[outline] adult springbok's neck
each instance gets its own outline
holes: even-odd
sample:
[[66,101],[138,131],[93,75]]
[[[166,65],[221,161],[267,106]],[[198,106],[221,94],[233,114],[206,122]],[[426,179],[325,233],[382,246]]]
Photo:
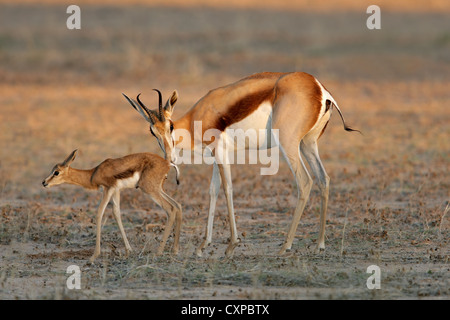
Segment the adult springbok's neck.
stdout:
[[[192,131],[191,114],[189,111],[177,120],[174,121],[175,139],[175,144],[177,148],[186,149],[193,149],[194,143],[194,134]],[[189,132],[189,137],[188,135]]]

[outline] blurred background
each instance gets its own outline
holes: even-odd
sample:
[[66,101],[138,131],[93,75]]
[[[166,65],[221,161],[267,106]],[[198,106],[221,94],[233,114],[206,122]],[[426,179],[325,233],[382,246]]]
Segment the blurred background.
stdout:
[[378,161],[386,161],[387,166],[398,166],[406,158],[417,158],[428,167],[433,160],[448,160],[448,132],[450,85],[450,3],[446,1],[376,1],[381,10],[381,30],[369,30],[366,26],[368,1],[258,1],[254,0],[230,1],[182,0],[160,1],[78,1],[81,11],[81,30],[68,30],[66,26],[68,1],[1,1],[0,6],[0,196],[13,196],[42,191],[38,184],[54,164],[75,148],[81,149],[78,164],[92,167],[105,158],[141,151],[159,151],[149,134],[147,125],[122,97],[121,92],[134,96],[141,92],[143,100],[150,106],[155,106],[156,97],[151,88],[159,88],[166,97],[176,88],[180,96],[175,112],[176,119],[212,88],[224,85],[256,72],[269,71],[305,71],[319,78],[335,96],[350,124],[364,131],[364,138],[344,133],[337,121],[323,138],[323,157],[338,167],[342,165],[338,157],[357,156],[361,165],[371,165]]
[[[336,113],[319,142],[322,159],[331,181],[327,238],[333,266],[325,265],[323,279],[319,273],[300,275],[297,267],[285,275],[282,265],[268,265],[269,270],[281,270],[279,282],[261,279],[261,284],[283,286],[304,283],[321,288],[347,251],[349,265],[341,265],[342,283],[331,282],[331,287],[361,288],[361,277],[345,273],[370,259],[418,264],[416,257],[432,257],[427,250],[432,246],[437,267],[448,261],[448,214],[450,184],[450,0],[0,0],[0,244],[9,244],[13,238],[22,241],[21,235],[29,231],[31,241],[12,248],[7,265],[39,260],[45,266],[51,257],[46,252],[48,244],[57,243],[52,252],[83,249],[79,255],[89,257],[93,244],[92,221],[100,196],[71,186],[45,190],[40,183],[76,147],[81,151],[72,166],[92,168],[106,158],[118,157],[133,152],[152,151],[161,154],[147,124],[122,97],[121,92],[133,97],[142,92],[142,100],[149,106],[156,107],[157,95],[151,90],[158,87],[166,99],[175,88],[179,97],[173,118],[178,118],[211,89],[233,82],[258,71],[304,71],[313,74],[330,90],[345,115],[347,123],[363,132],[363,135],[345,132]],[[294,179],[284,160],[277,175],[261,178],[257,166],[233,166],[234,198],[239,230],[247,230],[246,254],[259,253],[259,262],[284,239],[296,198]],[[183,227],[182,245],[195,247],[202,238],[210,194],[208,192],[211,169],[205,165],[181,165],[181,186],[176,187],[171,176],[164,186],[182,204],[186,223]],[[148,198],[134,191],[124,192],[122,204],[128,236],[136,248],[140,246],[147,223],[158,223],[165,216]],[[406,279],[395,274],[393,289],[382,292],[389,297],[448,294],[448,269],[423,273],[431,267],[421,267]],[[315,185],[298,233],[301,250],[316,241],[320,196]],[[73,3],[81,8],[81,30],[67,30],[67,7]],[[21,290],[13,281],[22,281],[19,277],[11,281],[11,291],[20,297],[27,295],[34,280],[47,293],[50,286],[42,285],[42,278],[32,276]],[[370,30],[365,26],[370,14],[365,12],[374,3],[381,8],[381,30]],[[219,197],[216,218],[224,222],[217,230],[222,240],[228,236],[224,196]],[[112,219],[103,239],[119,246],[121,240]],[[253,260],[241,260],[243,275],[254,269]],[[139,273],[129,287],[143,286]],[[259,297],[283,297],[288,292],[270,293]],[[60,253],[59,258],[73,259],[73,252]],[[38,275],[54,279],[54,275],[43,269]],[[92,271],[92,285],[95,288],[99,272]],[[229,282],[239,287],[243,284],[240,276]],[[174,275],[187,273],[184,262]],[[327,259],[314,259],[314,266],[327,263]],[[170,259],[165,267],[169,273],[174,264]],[[117,274],[122,275],[123,265],[117,266]],[[233,265],[226,272],[236,275]],[[178,285],[190,286],[183,278]],[[417,283],[428,285],[426,292]],[[176,279],[171,273],[165,279]]]

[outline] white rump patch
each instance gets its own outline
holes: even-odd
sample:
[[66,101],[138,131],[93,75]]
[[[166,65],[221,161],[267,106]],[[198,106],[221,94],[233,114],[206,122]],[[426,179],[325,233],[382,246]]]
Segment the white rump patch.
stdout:
[[326,107],[326,100],[330,100],[334,105],[337,105],[336,101],[334,99],[331,95],[315,77],[315,80],[317,84],[318,84],[321,90],[322,95],[321,108],[319,116],[319,119],[322,118],[325,113]]

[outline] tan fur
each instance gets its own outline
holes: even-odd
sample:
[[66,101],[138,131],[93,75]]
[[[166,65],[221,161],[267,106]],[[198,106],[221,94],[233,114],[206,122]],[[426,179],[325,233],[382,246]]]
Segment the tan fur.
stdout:
[[[192,131],[194,121],[202,121],[202,127],[203,131],[213,128],[218,129],[222,131],[232,124],[237,122],[250,115],[263,101],[269,101],[274,105],[277,99],[291,92],[296,100],[296,105],[302,107],[308,113],[308,118],[317,120],[320,109],[320,101],[321,97],[320,90],[311,75],[302,72],[290,73],[274,73],[266,72],[250,76],[229,85],[212,90],[202,98],[183,116],[174,122],[175,130],[180,128]],[[294,121],[297,119],[304,123],[304,119],[290,114],[289,118]],[[306,121],[305,129],[314,125],[313,121]],[[298,111],[290,109],[286,111]]]
[[292,73],[282,77],[277,81],[276,88],[276,97],[274,102],[272,122],[272,128],[279,129],[287,135],[292,139],[294,137],[299,142],[315,125],[319,117],[321,106],[321,93],[320,88],[311,75],[304,73]]
[[[51,174],[43,181],[43,186],[48,187],[65,183],[72,184],[95,190],[103,186],[103,198],[99,206],[97,217],[97,232],[96,247],[93,255],[90,260],[93,262],[100,253],[101,223],[104,212],[107,204],[112,197],[114,205],[114,215],[116,219],[128,252],[132,251],[123,228],[120,213],[120,190],[123,188],[139,188],[144,192],[150,195],[155,202],[165,210],[168,215],[168,219],[160,246],[158,250],[157,254],[162,254],[167,240],[175,222],[175,240],[173,250],[176,254],[179,249],[179,239],[181,227],[181,206],[163,191],[163,185],[170,167],[169,162],[155,154],[147,153],[141,153],[128,155],[121,158],[105,160],[95,168],[87,170],[82,170],[69,167],[76,155],[76,149],[65,161],[53,167]],[[121,181],[127,181],[132,185],[120,185]],[[134,183],[134,177],[140,177]],[[58,175],[54,174],[58,171]]]
[[92,184],[108,187],[114,187],[115,182],[119,179],[127,178],[131,176],[136,172],[141,173],[145,170],[150,170],[154,174],[153,181],[163,181],[163,179],[167,174],[170,168],[169,162],[155,154],[149,153],[139,153],[125,156],[121,158],[111,159],[107,159],[97,166],[91,177]]
[[[283,152],[289,163],[297,183],[299,191],[298,200],[293,219],[285,242],[280,251],[280,255],[290,249],[294,238],[298,223],[306,204],[312,184],[312,180],[299,154],[300,141],[313,130],[319,119],[322,105],[322,90],[314,77],[306,73],[300,72],[292,73],[261,73],[253,75],[226,86],[212,90],[195,104],[187,113],[174,123],[175,129],[182,128],[193,132],[193,122],[201,120],[203,132],[209,129],[213,128],[223,131],[229,126],[249,116],[262,102],[267,101],[271,102],[272,108],[272,129],[279,129],[280,135],[279,137]],[[308,161],[314,161],[314,174],[320,176],[320,182],[323,195],[320,232],[318,246],[321,250],[324,246],[324,229],[328,191],[328,178],[318,157],[318,153],[310,150],[317,150],[309,145],[303,149],[307,150]],[[231,178],[223,175],[222,165],[218,165],[221,173],[225,191],[227,197],[231,232],[230,243],[226,251],[227,255],[231,255],[239,242],[234,225],[234,213],[232,195]],[[211,225],[206,233],[205,240],[197,250],[197,254],[201,255],[202,251],[210,242]],[[212,197],[217,197],[217,191],[211,194],[210,206],[214,208],[215,202]],[[214,210],[210,209],[209,219],[213,216]],[[211,185],[219,178],[212,178]],[[323,133],[325,126],[319,131]],[[315,141],[311,140],[311,144],[315,145]],[[208,224],[213,224],[209,220]],[[315,138],[319,138],[321,134]]]
[[[280,73],[265,72],[252,75],[233,83],[210,91],[179,119],[173,122],[175,131],[184,129],[190,132],[191,140],[189,144],[184,141],[175,141],[180,148],[193,149],[205,132],[210,129],[226,130],[232,124],[237,130],[244,119],[251,119],[250,128],[257,130],[261,128],[261,123],[257,123],[249,116],[265,102],[269,102],[272,108],[271,117],[271,128],[279,130],[279,144],[296,180],[298,188],[298,198],[292,221],[285,242],[280,251],[280,255],[291,248],[297,227],[309,196],[312,184],[312,179],[302,159],[305,158],[318,182],[321,193],[321,212],[318,249],[324,249],[326,212],[328,197],[329,179],[319,157],[317,141],[324,131],[330,117],[332,106],[336,107],[343,121],[345,130],[355,131],[346,125],[344,119],[334,99],[321,83],[311,75],[302,72]],[[227,201],[231,235],[226,254],[231,255],[239,242],[236,231],[232,194],[231,172],[229,165],[214,163],[210,189],[210,207],[205,239],[198,249],[196,254],[201,255],[202,251],[211,241],[211,234],[216,201],[220,184],[223,185]],[[167,129],[176,99],[171,102],[170,112],[165,115],[165,119],[152,124],[153,131],[157,130],[156,136],[161,147],[161,137],[165,137],[163,142],[166,159],[172,152],[173,138],[167,136]],[[194,124],[197,120],[202,122],[202,136],[197,138],[194,134]],[[245,128],[249,128],[248,121]],[[178,96],[175,90],[173,95]]]

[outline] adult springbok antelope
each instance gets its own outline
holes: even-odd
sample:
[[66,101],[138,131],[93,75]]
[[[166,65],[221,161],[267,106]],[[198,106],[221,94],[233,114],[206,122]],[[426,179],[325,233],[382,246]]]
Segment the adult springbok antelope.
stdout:
[[[227,128],[247,130],[266,130],[266,138],[247,148],[271,148],[272,129],[278,129],[278,138],[274,140],[280,148],[295,178],[298,189],[297,203],[286,239],[279,252],[281,255],[291,248],[300,219],[312,187],[312,179],[304,164],[302,156],[306,159],[317,180],[321,194],[320,230],[317,245],[318,250],[325,249],[325,230],[327,206],[329,190],[329,178],[323,166],[319,156],[317,141],[324,131],[330,118],[333,106],[337,109],[346,131],[356,131],[347,126],[341,111],[329,91],[313,76],[304,72],[281,73],[264,72],[252,75],[234,83],[210,91],[203,97],[186,113],[176,121],[171,120],[178,93],[174,91],[163,108],[161,95],[159,91],[159,110],[149,110],[137,96],[137,101],[124,96],[128,101],[150,124],[150,131],[156,138],[164,154],[172,163],[176,161],[174,148],[191,149],[200,144],[204,147],[205,143],[202,139],[204,132],[210,129],[220,130],[218,141],[222,140],[222,147],[231,141],[227,138]],[[210,205],[207,226],[204,240],[196,251],[200,257],[204,248],[211,243],[215,206],[222,180],[227,203],[231,235],[229,244],[225,252],[227,256],[231,255],[240,241],[237,235],[232,196],[232,183],[230,165],[217,160],[213,165],[212,179],[210,185]],[[191,133],[191,141],[182,140],[177,138],[179,130],[186,130]],[[200,137],[194,134],[194,124],[197,120],[202,122],[202,133]],[[215,158],[219,153],[216,149]]]
[[[55,165],[50,174],[42,183],[45,188],[66,183],[80,186],[86,189],[96,190],[103,186],[103,196],[97,211],[96,224],[97,233],[95,250],[89,261],[93,262],[99,255],[101,250],[100,246],[101,236],[102,219],[107,205],[112,197],[113,203],[113,213],[118,225],[128,253],[132,251],[122,224],[120,208],[120,190],[127,188],[138,188],[150,195],[155,202],[166,211],[168,218],[160,245],[157,254],[162,254],[166,243],[175,222],[175,235],[173,252],[178,254],[182,215],[181,206],[163,191],[163,183],[171,166],[169,162],[157,155],[149,153],[141,153],[128,155],[118,159],[107,159],[94,168],[86,170],[77,169],[70,167],[76,156],[78,150],[74,150],[63,162]],[[177,184],[178,182],[178,168],[177,173]]]

